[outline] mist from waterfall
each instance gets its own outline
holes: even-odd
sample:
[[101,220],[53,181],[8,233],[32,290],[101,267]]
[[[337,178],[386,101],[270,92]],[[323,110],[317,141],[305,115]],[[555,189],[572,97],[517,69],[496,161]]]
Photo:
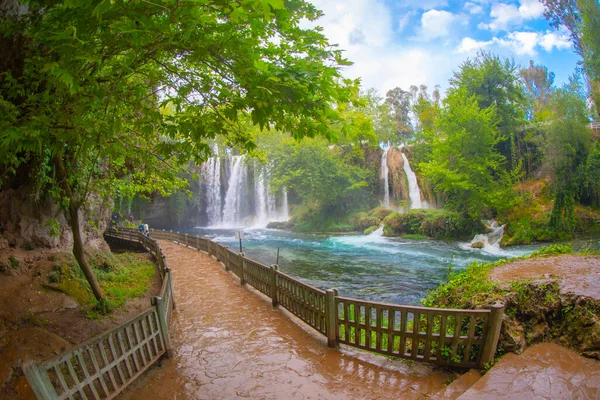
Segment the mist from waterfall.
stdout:
[[409,189],[410,207],[412,209],[416,209],[427,208],[426,203],[421,200],[421,192],[418,184],[417,179],[415,174],[410,167],[409,162],[405,154],[401,152],[402,157],[404,161],[404,171],[407,177]]
[[389,148],[383,148],[382,159],[381,157],[380,180],[382,182],[383,190],[383,198],[381,202],[381,205],[387,208],[390,208],[390,201],[389,178],[389,169],[387,163],[387,157]]

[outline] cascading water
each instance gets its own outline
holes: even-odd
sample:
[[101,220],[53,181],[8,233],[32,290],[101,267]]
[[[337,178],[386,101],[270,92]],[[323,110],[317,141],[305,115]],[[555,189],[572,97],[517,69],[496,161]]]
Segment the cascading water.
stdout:
[[221,187],[221,165],[219,157],[212,157],[202,166],[202,172],[206,180],[206,195],[208,226],[213,226],[218,225],[221,221],[222,210]]
[[464,249],[480,249],[488,254],[501,255],[503,252],[500,245],[504,232],[505,225],[499,225],[496,221],[490,220],[481,221],[485,224],[488,233],[476,235],[470,243],[465,245],[460,245]]
[[285,221],[289,220],[288,198],[288,195],[286,190],[284,188],[282,196],[282,202],[281,209],[278,215],[278,220],[281,221]]
[[415,174],[410,167],[409,162],[405,154],[401,152],[402,157],[404,161],[404,171],[407,177],[409,186],[410,208],[415,209],[426,208],[426,206],[421,199],[421,193],[420,189],[418,185],[417,179]]
[[237,226],[241,225],[241,193],[245,185],[244,184],[247,172],[246,165],[244,161],[245,155],[240,156],[233,156],[231,160],[232,167],[227,192],[225,198],[225,204],[221,221],[221,225],[225,227],[230,226]]
[[264,180],[264,171],[258,168],[256,161],[254,164],[255,180],[255,185],[254,189],[255,195],[255,226],[265,226],[268,222],[268,192]]
[[381,205],[387,208],[390,208],[390,201],[389,178],[389,171],[387,163],[388,148],[383,148],[383,152],[381,160],[381,165],[380,180],[384,189],[383,194],[383,198],[381,202]]
[[245,226],[251,226],[259,228],[266,227],[270,221],[285,221],[289,219],[287,193],[284,189],[280,196],[269,193],[269,166],[255,161],[250,164],[243,154],[242,156],[230,156],[222,160],[217,157],[210,158],[202,165],[201,169],[206,217],[206,226],[224,228],[231,228]]
[[254,166],[254,195],[255,213],[253,227],[265,227],[271,221],[277,221],[289,219],[287,208],[287,191],[283,192],[281,209],[277,211],[276,202],[276,197],[268,192],[268,178],[265,169],[261,168],[255,161]]

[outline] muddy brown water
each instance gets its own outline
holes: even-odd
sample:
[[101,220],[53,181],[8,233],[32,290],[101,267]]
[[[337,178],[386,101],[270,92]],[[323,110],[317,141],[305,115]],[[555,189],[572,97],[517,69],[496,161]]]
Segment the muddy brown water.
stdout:
[[308,328],[293,321],[285,311],[273,308],[268,300],[249,288],[240,286],[236,278],[206,254],[161,240],[161,245],[173,271],[177,309],[172,327],[172,345],[175,355],[149,371],[122,394],[122,399],[217,399],[240,398],[265,399],[375,399],[392,398],[411,399],[426,398],[441,390],[451,374],[425,365],[390,359],[359,351],[328,349],[324,338],[310,332]]

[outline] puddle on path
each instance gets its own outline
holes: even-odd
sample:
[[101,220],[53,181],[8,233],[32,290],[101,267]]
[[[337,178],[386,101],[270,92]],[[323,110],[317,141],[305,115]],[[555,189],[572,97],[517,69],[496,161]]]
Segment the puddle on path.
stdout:
[[282,310],[274,311],[270,303],[247,288],[240,286],[236,278],[223,270],[223,266],[203,253],[167,242],[160,241],[173,272],[177,309],[172,327],[172,344],[175,356],[149,371],[122,395],[122,399],[224,399],[235,398],[270,399],[381,399],[386,398],[416,399],[439,392],[451,374],[441,371],[434,371],[429,365],[408,363],[374,355],[351,351],[355,356],[327,348],[325,339],[316,336],[294,322]]

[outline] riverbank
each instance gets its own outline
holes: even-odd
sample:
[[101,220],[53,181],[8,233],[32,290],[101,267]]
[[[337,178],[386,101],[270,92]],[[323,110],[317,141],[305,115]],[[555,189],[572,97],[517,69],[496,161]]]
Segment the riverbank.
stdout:
[[[156,273],[152,258],[148,253],[141,253],[116,255],[93,252],[88,255],[107,298],[116,309],[107,316],[100,315],[94,306],[90,290],[80,282],[79,272],[70,253],[45,249],[31,249],[8,248],[0,252],[0,314],[0,398],[29,399],[34,397],[21,371],[19,360],[27,358],[40,362],[51,359],[74,346],[84,342],[100,333],[113,328],[137,314],[150,304],[150,297],[160,292],[160,277]],[[133,285],[131,279],[137,281]]]
[[513,260],[504,260],[493,263],[474,263],[429,294],[423,302],[426,306],[475,309],[488,307],[498,301],[503,302],[506,307],[497,356],[511,352],[519,354],[531,345],[542,342],[553,341],[574,350],[587,357],[600,360],[600,265],[600,257],[597,253],[585,254],[573,254],[569,247],[561,246],[552,246],[529,257]]

